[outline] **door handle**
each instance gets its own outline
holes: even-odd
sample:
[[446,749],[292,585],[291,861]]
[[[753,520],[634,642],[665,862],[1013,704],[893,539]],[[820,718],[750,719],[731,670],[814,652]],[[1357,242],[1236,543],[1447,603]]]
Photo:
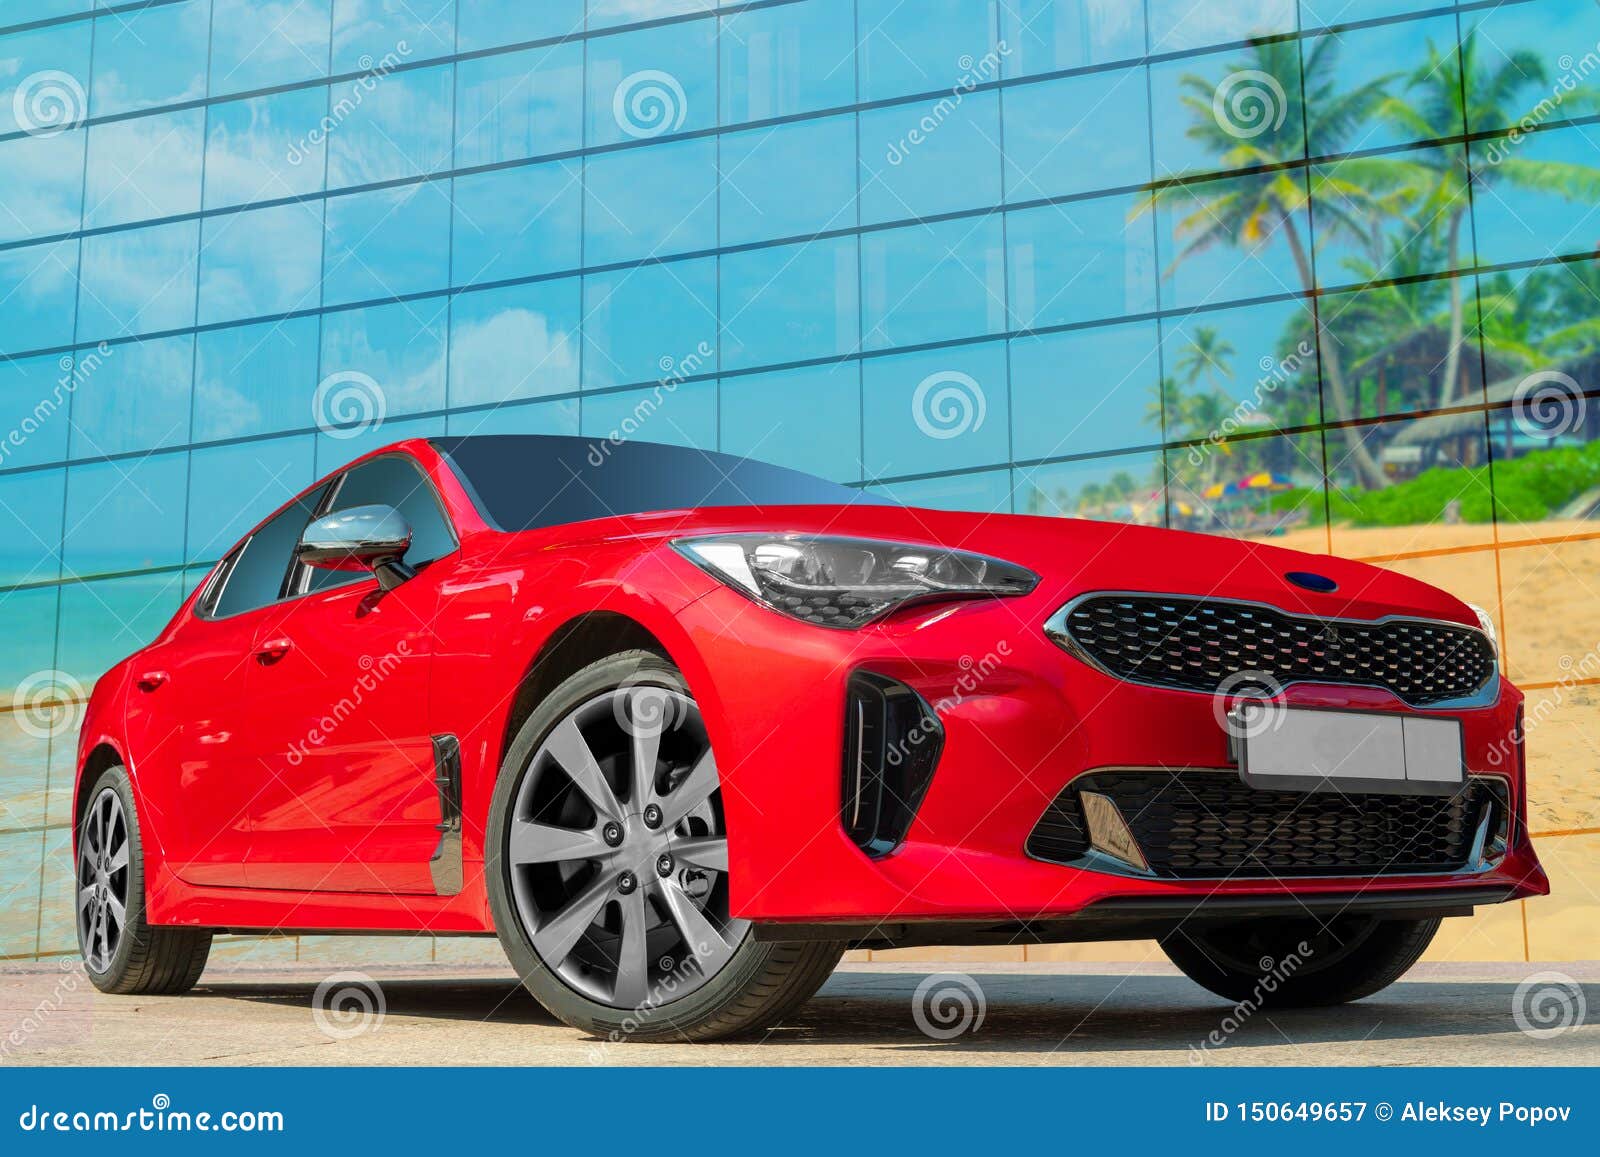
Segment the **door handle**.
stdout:
[[170,678],[168,672],[160,670],[153,670],[142,674],[136,679],[136,684],[141,691],[153,692],[168,682]]
[[278,637],[258,644],[255,653],[256,659],[263,664],[269,664],[274,663],[283,658],[293,647],[293,641],[286,637]]

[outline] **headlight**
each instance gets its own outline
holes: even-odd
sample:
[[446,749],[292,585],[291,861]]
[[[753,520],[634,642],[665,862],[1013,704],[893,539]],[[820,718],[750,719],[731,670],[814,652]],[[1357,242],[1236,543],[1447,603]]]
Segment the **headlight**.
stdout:
[[675,540],[674,547],[708,572],[774,610],[806,622],[843,629],[855,629],[904,605],[921,601],[1028,594],[1038,582],[1038,576],[1017,565],[965,551],[841,537],[794,535],[726,535]]
[[1480,628],[1487,637],[1494,648],[1496,654],[1498,658],[1498,641],[1496,627],[1493,619],[1485,609],[1475,604],[1468,603],[1469,608],[1475,613]]

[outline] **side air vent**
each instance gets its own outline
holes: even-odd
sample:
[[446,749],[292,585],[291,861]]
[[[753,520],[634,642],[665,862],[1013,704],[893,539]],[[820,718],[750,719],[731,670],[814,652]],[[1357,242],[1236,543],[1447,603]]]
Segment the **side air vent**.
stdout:
[[847,685],[841,819],[850,838],[867,854],[877,859],[893,851],[902,842],[931,780],[943,742],[943,731],[931,707],[910,686],[878,673],[859,671],[852,674]]

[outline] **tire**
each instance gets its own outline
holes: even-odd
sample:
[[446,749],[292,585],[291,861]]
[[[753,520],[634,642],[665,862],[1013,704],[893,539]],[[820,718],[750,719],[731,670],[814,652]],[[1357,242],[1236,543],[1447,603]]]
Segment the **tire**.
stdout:
[[179,994],[194,987],[207,961],[212,939],[210,931],[151,925],[146,918],[145,880],[141,835],[131,783],[124,768],[114,765],[103,771],[94,784],[79,823],[75,915],[80,950],[91,982],[101,991],[116,994]]
[[714,1040],[750,1033],[777,1022],[809,999],[828,977],[843,951],[842,943],[757,941],[748,923],[729,917],[726,839],[719,785],[703,722],[682,677],[670,663],[648,651],[628,651],[599,660],[568,678],[534,709],[511,743],[496,784],[487,832],[486,865],[491,906],[499,939],[527,990],[556,1018],[591,1035],[614,1040]]
[[1273,918],[1228,925],[1179,928],[1159,941],[1168,958],[1190,979],[1235,1004],[1248,1001],[1264,1008],[1324,1007],[1354,1001],[1374,994],[1398,980],[1423,954],[1439,927],[1440,919],[1388,920],[1365,916],[1343,916],[1326,923],[1308,918]]

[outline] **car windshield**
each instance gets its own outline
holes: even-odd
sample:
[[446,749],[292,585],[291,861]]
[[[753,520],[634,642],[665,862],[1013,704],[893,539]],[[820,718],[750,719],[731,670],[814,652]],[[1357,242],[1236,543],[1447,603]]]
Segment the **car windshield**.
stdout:
[[660,444],[535,435],[491,435],[434,439],[433,446],[451,463],[488,523],[502,530],[517,531],[627,514],[717,506],[755,506],[831,505],[882,502],[873,496],[797,471],[735,456]]

